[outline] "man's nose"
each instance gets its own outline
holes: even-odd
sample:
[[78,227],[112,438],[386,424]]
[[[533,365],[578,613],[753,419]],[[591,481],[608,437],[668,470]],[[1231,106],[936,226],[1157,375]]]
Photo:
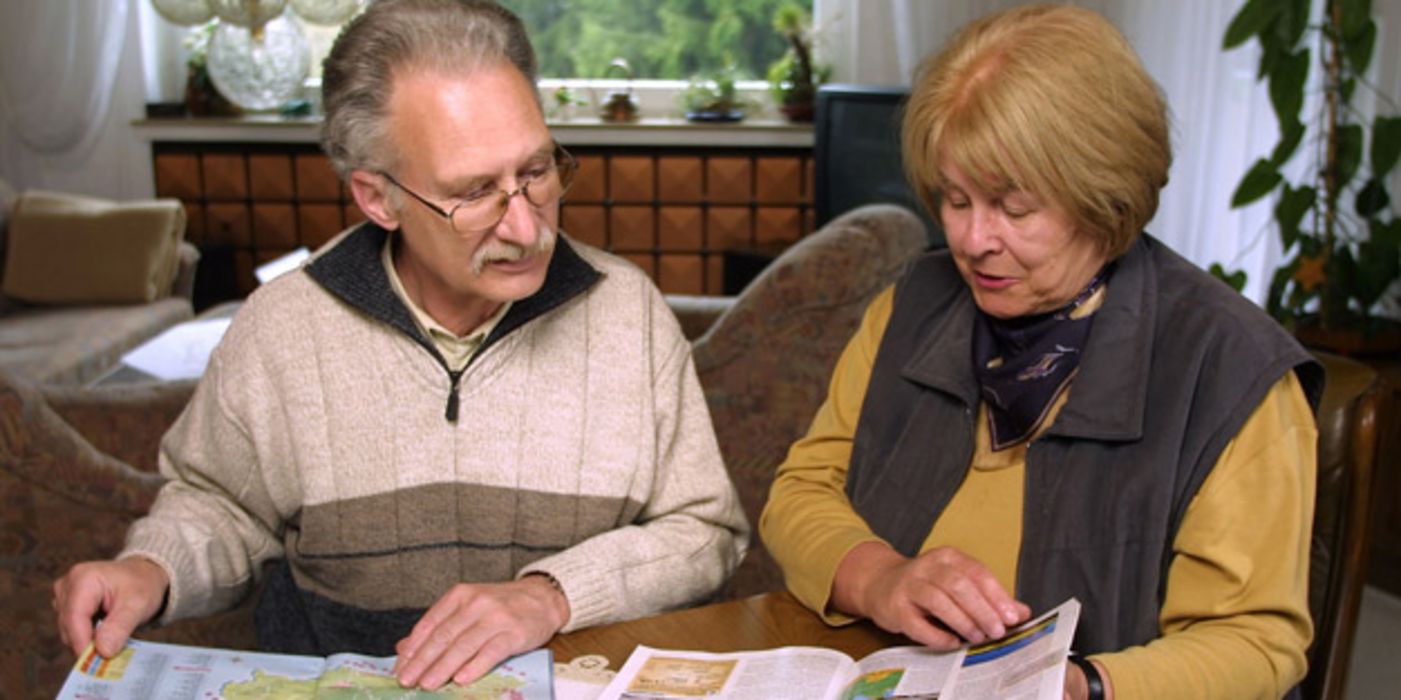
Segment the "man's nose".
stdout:
[[506,200],[506,209],[495,231],[495,236],[499,239],[517,244],[528,248],[534,246],[539,236],[538,214],[536,208],[527,198],[524,191],[517,191]]

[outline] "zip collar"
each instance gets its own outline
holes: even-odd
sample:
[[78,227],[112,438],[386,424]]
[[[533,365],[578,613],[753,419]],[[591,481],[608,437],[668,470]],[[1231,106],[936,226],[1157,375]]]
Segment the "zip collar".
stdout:
[[[343,235],[342,239],[312,261],[305,268],[308,275],[329,293],[355,309],[400,331],[428,351],[448,373],[451,385],[446,415],[449,422],[455,422],[457,415],[457,388],[462,372],[451,370],[431,340],[421,332],[407,307],[393,290],[379,255],[390,232],[372,222],[367,221]],[[469,360],[469,365],[489,347],[513,331],[587,291],[603,277],[602,273],[585,261],[561,234],[551,256],[544,282],[537,292],[526,298],[515,302]]]

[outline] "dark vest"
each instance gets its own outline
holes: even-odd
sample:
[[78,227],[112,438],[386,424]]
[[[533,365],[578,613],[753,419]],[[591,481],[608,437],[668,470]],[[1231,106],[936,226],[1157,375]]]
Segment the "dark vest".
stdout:
[[[1159,637],[1157,618],[1164,596],[1172,544],[1186,508],[1224,449],[1272,386],[1290,370],[1297,372],[1314,406],[1322,388],[1322,368],[1265,313],[1146,234],[1118,261],[1065,404],[1051,426],[1028,447],[1021,549],[1017,567],[1017,597],[1039,614],[1074,595],[1083,605],[1074,648],[1083,653],[1114,651]],[[973,300],[946,250],[921,257],[897,284],[892,314],[876,357],[853,444],[846,494],[875,532],[908,557],[917,554],[934,523],[964,479],[972,458],[978,390],[972,371]]]

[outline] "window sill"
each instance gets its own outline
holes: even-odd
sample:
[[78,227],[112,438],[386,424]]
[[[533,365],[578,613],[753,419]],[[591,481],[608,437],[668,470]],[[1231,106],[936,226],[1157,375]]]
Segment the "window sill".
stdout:
[[[732,124],[698,124],[675,118],[647,118],[628,124],[605,123],[594,117],[581,117],[562,121],[550,120],[549,125],[556,138],[565,146],[655,146],[811,148],[814,134],[810,124],[794,124],[775,119],[755,118]],[[237,117],[184,118],[158,118],[134,120],[132,124],[138,138],[148,142],[229,142],[317,143],[319,139],[320,117],[286,118],[270,115],[246,115]]]

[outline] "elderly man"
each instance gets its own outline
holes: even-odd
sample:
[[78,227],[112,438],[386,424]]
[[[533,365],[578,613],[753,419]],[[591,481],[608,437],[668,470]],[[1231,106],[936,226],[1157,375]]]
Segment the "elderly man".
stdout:
[[575,174],[574,160],[552,140],[537,100],[534,53],[518,19],[494,4],[459,0],[380,0],[344,30],[325,65],[323,146],[370,221],[341,235],[299,272],[277,279],[250,296],[215,354],[194,398],[163,444],[160,468],[171,480],[115,561],[79,564],[54,585],[61,635],[76,653],[93,640],[102,655],[115,655],[138,624],[209,614],[239,602],[269,567],[256,615],[260,647],[284,652],[397,654],[400,683],[427,688],[475,679],[506,657],[544,644],[554,633],[694,603],[715,590],[743,556],[749,531],[720,457],[687,343],[654,286],[638,269],[557,234],[559,202]]

